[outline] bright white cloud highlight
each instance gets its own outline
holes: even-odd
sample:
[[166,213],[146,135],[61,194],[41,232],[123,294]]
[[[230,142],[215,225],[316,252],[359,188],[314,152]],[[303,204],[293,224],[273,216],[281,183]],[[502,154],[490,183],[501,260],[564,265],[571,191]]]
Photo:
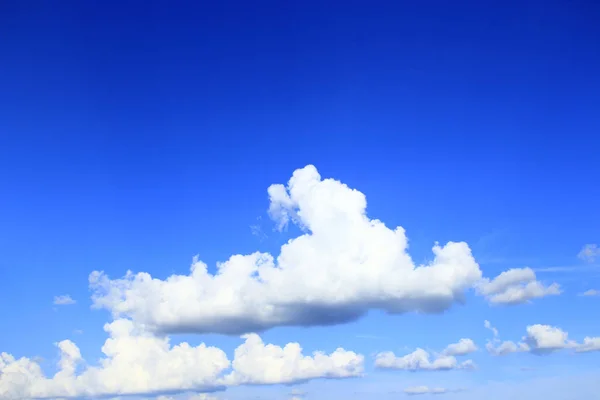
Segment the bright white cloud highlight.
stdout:
[[[188,275],[173,275],[162,281],[146,273],[127,273],[122,279],[111,279],[102,272],[94,271],[89,278],[94,307],[109,309],[115,318],[128,317],[154,331],[172,333],[184,332],[236,334],[261,331],[276,326],[310,326],[342,323],[357,319],[371,309],[379,309],[394,314],[416,311],[426,313],[440,312],[463,300],[464,291],[481,281],[481,270],[473,258],[469,246],[462,241],[433,246],[433,260],[425,265],[416,265],[407,252],[408,242],[403,227],[389,228],[381,221],[366,217],[366,195],[334,179],[322,179],[315,167],[310,165],[294,172],[287,185],[275,184],[268,188],[270,200],[269,213],[280,229],[292,222],[306,232],[282,245],[278,257],[265,253],[231,256],[227,261],[218,265],[216,274],[208,273],[207,265],[195,258]],[[534,279],[524,290],[526,295],[515,295],[510,291],[497,291],[498,279],[482,283],[483,293],[502,303],[510,302],[502,297],[534,298],[557,292],[556,286],[545,288]]]
[[485,295],[492,304],[521,304],[536,298],[539,298],[551,295],[557,295],[561,294],[560,286],[556,283],[546,286],[537,280],[535,272],[530,268],[520,268],[516,269],[511,269],[502,273],[492,280],[484,279],[476,285],[480,294]]
[[70,295],[62,295],[58,296],[55,296],[53,302],[54,305],[71,305],[76,303],[77,302],[73,299],[72,299]]
[[[232,385],[268,383],[289,383],[317,378],[345,378],[362,374],[363,356],[339,348],[331,354],[315,353],[312,357],[303,355],[298,343],[291,343],[282,348],[274,345],[265,345],[257,335],[252,334],[244,336],[245,342],[236,349],[232,364],[221,349],[204,345],[192,346],[187,343],[172,346],[167,338],[160,338],[137,330],[131,321],[120,319],[104,326],[110,336],[102,348],[105,358],[100,361],[100,365],[85,367],[79,350],[75,344],[67,340],[57,344],[60,354],[57,373],[51,377],[45,377],[38,363],[26,358],[17,359],[3,352],[0,358],[0,399],[58,398],[147,394],[171,391],[208,391]],[[77,374],[78,364],[84,369]]]
[[593,263],[600,255],[600,246],[599,248],[597,244],[585,244],[581,250],[578,254],[578,258],[586,262]]

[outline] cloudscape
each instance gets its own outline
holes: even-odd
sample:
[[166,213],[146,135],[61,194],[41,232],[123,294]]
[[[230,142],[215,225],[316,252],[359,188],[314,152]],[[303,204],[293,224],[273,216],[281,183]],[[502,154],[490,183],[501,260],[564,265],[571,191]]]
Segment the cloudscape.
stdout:
[[[277,255],[257,252],[246,255],[234,255],[218,265],[214,274],[196,256],[187,275],[172,275],[162,280],[143,272],[127,272],[124,277],[113,280],[100,271],[90,272],[89,285],[92,291],[92,308],[107,308],[114,319],[103,326],[108,337],[102,347],[103,358],[96,364],[85,362],[77,345],[69,339],[55,343],[59,354],[58,372],[47,377],[36,360],[2,353],[0,392],[6,398],[69,398],[132,395],[155,395],[163,393],[222,391],[231,386],[259,384],[291,384],[317,379],[359,378],[365,376],[365,362],[381,369],[417,371],[477,370],[477,366],[471,359],[457,360],[480,349],[471,338],[462,338],[437,352],[419,348],[403,356],[386,350],[372,358],[341,347],[329,353],[319,350],[307,355],[299,342],[291,342],[281,346],[267,343],[256,333],[282,326],[311,326],[343,324],[362,318],[371,310],[382,310],[391,317],[405,313],[440,313],[463,301],[468,290],[492,303],[509,306],[561,294],[558,283],[544,285],[530,268],[511,269],[491,278],[484,277],[466,242],[451,242],[433,246],[431,262],[416,265],[408,253],[408,240],[403,227],[388,228],[382,221],[371,219],[366,214],[366,195],[332,178],[323,179],[314,165],[295,170],[287,185],[274,184],[269,187],[269,212],[279,230],[292,223],[303,229],[298,236],[288,240]],[[558,327],[538,324],[526,326],[526,334],[520,342],[500,341],[498,330],[487,320],[480,323],[494,334],[484,347],[491,356],[520,352],[546,353],[562,350],[581,352],[600,351],[600,337],[586,336],[579,344]],[[235,349],[232,359],[220,348],[203,343],[196,346],[186,343],[172,344],[166,335],[184,332],[239,335],[242,342]],[[445,393],[447,389],[421,387],[405,389],[405,394]],[[68,296],[58,296],[54,304],[70,304],[75,302]]]
[[595,2],[292,2],[107,1],[103,2],[7,2],[1,8],[0,139],[0,400],[283,400],[504,399],[592,400],[600,394],[600,220],[599,149],[600,59],[598,55],[600,9]]

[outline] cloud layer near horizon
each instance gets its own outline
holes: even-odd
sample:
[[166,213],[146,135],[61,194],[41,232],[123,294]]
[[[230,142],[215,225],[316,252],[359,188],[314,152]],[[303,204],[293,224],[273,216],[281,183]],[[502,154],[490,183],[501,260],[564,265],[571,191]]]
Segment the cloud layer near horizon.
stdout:
[[104,326],[109,336],[102,348],[105,357],[98,366],[85,366],[82,372],[76,373],[78,366],[85,364],[78,347],[68,339],[57,343],[60,354],[57,373],[50,378],[44,375],[39,364],[28,358],[17,359],[6,353],[0,354],[0,398],[7,399],[91,397],[190,391],[211,391],[242,384],[265,384],[290,383],[318,378],[344,378],[361,376],[364,366],[364,356],[339,348],[330,354],[316,352],[311,356],[303,355],[301,346],[297,343],[289,343],[283,347],[264,343],[257,334],[244,335],[244,343],[237,347],[232,362],[221,349],[204,345],[192,346],[187,343],[171,345],[168,338],[161,338],[137,330],[130,320],[120,319]]
[[514,304],[560,292],[557,284],[547,287],[537,281],[532,269],[511,270],[493,280],[482,279],[482,273],[465,242],[451,242],[433,247],[433,260],[425,265],[416,265],[407,252],[408,240],[402,227],[390,228],[380,221],[366,217],[366,195],[334,179],[322,179],[316,168],[310,165],[294,172],[287,185],[273,184],[268,190],[270,200],[269,213],[280,229],[292,222],[306,232],[282,246],[278,257],[265,253],[256,252],[248,255],[234,255],[219,265],[216,274],[209,273],[207,265],[195,258],[189,275],[173,275],[162,281],[144,272],[136,273],[128,272],[122,279],[112,279],[102,272],[94,271],[89,278],[95,307],[109,309],[115,318],[128,317],[154,331],[166,333],[184,332],[234,334],[258,332],[278,326],[309,326],[345,323],[361,317],[370,309],[380,309],[392,314],[411,312],[434,313],[446,310],[456,302],[462,302],[466,290],[476,286],[479,293],[495,303]]

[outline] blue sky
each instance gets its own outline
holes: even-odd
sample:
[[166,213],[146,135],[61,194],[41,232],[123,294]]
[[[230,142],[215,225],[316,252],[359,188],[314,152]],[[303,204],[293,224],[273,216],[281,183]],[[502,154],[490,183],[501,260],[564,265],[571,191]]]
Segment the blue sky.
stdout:
[[[300,301],[284,307],[286,323],[273,322],[272,315],[260,333],[262,341],[280,346],[297,341],[308,355],[317,350],[332,353],[337,347],[363,355],[365,377],[322,380],[324,373],[295,386],[309,400],[397,396],[412,387],[446,388],[449,400],[531,393],[558,400],[578,389],[580,399],[597,390],[599,352],[578,352],[585,337],[600,337],[597,311],[600,297],[581,293],[600,289],[600,257],[593,246],[578,258],[584,246],[600,242],[598,106],[600,102],[599,6],[592,1],[422,2],[252,2],[221,2],[209,5],[159,2],[36,2],[5,3],[0,14],[0,88],[0,163],[2,174],[0,229],[0,351],[37,362],[50,378],[56,372],[60,354],[54,344],[67,339],[75,343],[86,361],[77,365],[76,374],[99,362],[107,335],[102,326],[119,318],[161,329],[176,343],[217,346],[232,360],[242,338],[206,327],[205,308],[184,297],[169,327],[157,304],[169,308],[166,294],[158,290],[156,303],[146,293],[134,307],[112,299],[96,310],[88,278],[93,271],[104,271],[111,286],[129,270],[148,273],[164,282],[171,275],[188,275],[194,255],[206,263],[211,274],[234,254],[270,253],[277,258],[284,243],[308,234],[320,250],[311,263],[288,261],[297,268],[296,282],[319,282],[320,273],[345,260],[341,251],[380,238],[362,230],[346,242],[336,224],[351,229],[362,210],[347,198],[342,183],[366,196],[368,218],[382,221],[387,228],[404,227],[414,265],[434,262],[432,246],[466,241],[483,277],[492,279],[505,271],[530,267],[536,276],[526,281],[541,285],[541,294],[511,305],[493,303],[492,292],[470,278],[450,283],[419,283],[417,292],[402,292],[398,285],[384,305],[399,304],[399,292],[431,301],[425,292],[456,288],[466,298],[445,298],[442,314],[417,313],[414,304],[405,313],[391,315],[369,299],[383,294],[352,280],[353,268],[323,276],[323,284],[298,285],[335,316],[351,311],[361,315],[338,323],[311,320],[320,310]],[[463,338],[471,338],[479,350],[457,360],[473,359],[476,371],[408,371],[375,369],[376,354],[392,350],[399,358],[421,347],[432,354]],[[577,345],[565,341],[548,355],[536,355],[534,349],[493,357],[485,344],[494,337],[484,320],[497,327],[499,340],[520,341],[535,324],[562,328]],[[337,180],[331,192],[320,197],[268,196],[272,184],[287,184],[295,171],[313,164],[321,177]],[[223,399],[291,397],[289,385],[234,385],[218,395]],[[267,304],[297,288],[281,284],[262,288],[256,304]],[[411,280],[370,260],[367,267],[384,280]],[[278,231],[281,214],[267,212],[274,203],[286,213],[304,215]],[[318,216],[337,215],[324,225],[323,236],[310,234]],[[174,332],[186,317],[188,304],[192,327],[183,334]],[[339,239],[339,247],[319,247],[318,237]],[[245,278],[241,272],[219,288],[219,294]],[[53,298],[69,294],[75,304],[54,305]],[[254,317],[242,314],[239,329],[245,329]],[[371,260],[391,249],[372,247]],[[331,293],[344,307],[319,296]],[[336,275],[345,294],[334,290]],[[120,307],[128,308],[121,316],[110,315]],[[555,282],[561,294],[549,293]],[[346,295],[359,300],[344,303]]]

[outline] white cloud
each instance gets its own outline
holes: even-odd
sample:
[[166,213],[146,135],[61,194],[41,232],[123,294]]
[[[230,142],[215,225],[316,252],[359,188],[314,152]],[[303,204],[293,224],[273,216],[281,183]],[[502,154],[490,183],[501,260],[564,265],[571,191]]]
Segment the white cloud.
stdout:
[[536,353],[548,353],[567,348],[573,348],[577,346],[575,342],[568,339],[568,333],[563,331],[559,328],[550,326],[548,325],[537,324],[526,327],[527,334],[523,338],[523,342],[529,347],[531,352]]
[[484,279],[476,285],[479,293],[487,297],[490,302],[494,304],[519,304],[527,302],[535,298],[539,298],[551,295],[559,295],[561,292],[560,286],[556,283],[546,286],[537,280],[535,272],[530,268],[515,268],[502,273],[492,280]]
[[429,352],[421,348],[417,348],[416,350],[409,354],[402,356],[397,356],[391,351],[378,353],[375,357],[375,366],[384,369],[392,369],[414,371],[422,370],[439,371],[457,369],[462,369],[471,370],[477,368],[472,360],[467,360],[461,363],[454,356],[450,355],[440,354],[432,356]]
[[59,296],[55,296],[53,302],[54,305],[71,305],[76,303],[76,301],[69,296],[71,295],[61,295]]
[[408,395],[413,395],[434,394],[443,394],[448,392],[448,390],[444,388],[431,388],[427,386],[417,386],[415,387],[410,387],[404,390],[404,392]]
[[600,296],[600,290],[592,289],[591,289],[582,293],[581,296]]
[[489,353],[496,356],[501,356],[517,352],[524,352],[529,351],[529,347],[528,347],[523,343],[516,343],[512,341],[503,341],[493,340],[495,341],[490,341],[486,344],[486,348]]
[[[73,342],[66,340],[57,344],[61,355],[57,373],[51,377],[46,377],[37,363],[27,358],[17,359],[3,352],[0,358],[0,399],[57,398],[143,394],[189,391],[209,391],[233,385],[261,383],[289,383],[317,378],[338,378],[358,376],[362,373],[363,356],[340,349],[329,355],[317,352],[311,357],[302,355],[300,346],[296,343],[290,343],[283,348],[272,345],[265,345],[257,335],[252,334],[244,336],[245,342],[236,349],[232,364],[221,349],[202,344],[194,347],[186,343],[171,346],[167,337],[156,337],[136,329],[132,321],[121,319],[104,326],[109,336],[102,348],[105,357],[98,366],[85,366],[78,348]],[[78,364],[83,368],[83,372],[77,373]]]
[[474,352],[478,350],[477,346],[475,344],[472,339],[462,338],[456,343],[448,345],[445,350],[443,350],[442,354],[450,356],[459,356],[469,354]]
[[585,337],[582,343],[577,346],[576,345],[575,351],[578,352],[585,352],[600,351],[600,337]]
[[578,254],[578,258],[579,258],[584,261],[591,263],[593,263],[600,254],[600,249],[597,244],[585,244],[581,250]]
[[[257,334],[244,335],[246,342],[236,349],[233,364],[233,372],[224,379],[227,384],[264,384],[289,383],[319,378],[343,378],[360,376],[363,372],[364,356],[339,348],[329,355],[321,352],[316,352],[311,356],[302,356],[302,349],[298,343],[290,343],[283,347],[272,345],[265,345]],[[259,368],[257,363],[261,363]]]
[[492,341],[488,341],[486,348],[491,355],[504,355],[517,352],[529,352],[535,354],[546,354],[565,349],[572,349],[578,352],[600,351],[600,337],[586,337],[582,343],[569,339],[568,333],[559,328],[548,325],[538,324],[527,326],[526,331],[526,335],[522,337],[520,342],[507,341],[501,342],[496,336]]
[[[122,279],[111,279],[102,272],[94,271],[89,278],[94,307],[109,309],[115,317],[128,317],[152,330],[169,333],[184,332],[238,334],[257,332],[277,326],[303,326],[326,325],[348,322],[363,316],[369,309],[379,309],[394,314],[416,311],[426,313],[440,312],[463,300],[465,291],[481,281],[481,270],[473,258],[469,246],[463,242],[450,242],[443,246],[436,244],[433,248],[434,259],[427,265],[416,265],[407,252],[408,242],[403,227],[391,229],[378,220],[366,216],[366,196],[334,179],[322,179],[315,167],[310,165],[295,171],[287,186],[279,184],[271,185],[268,190],[270,199],[269,214],[281,229],[291,222],[302,228],[305,233],[282,246],[278,257],[258,252],[247,255],[233,255],[226,262],[218,264],[216,274],[209,273],[205,264],[195,258],[189,275],[173,275],[162,281],[146,273],[127,273]],[[537,281],[527,287],[527,298],[540,297],[558,290],[553,286],[549,288],[537,287]],[[497,294],[483,283],[484,292],[499,298]]]

